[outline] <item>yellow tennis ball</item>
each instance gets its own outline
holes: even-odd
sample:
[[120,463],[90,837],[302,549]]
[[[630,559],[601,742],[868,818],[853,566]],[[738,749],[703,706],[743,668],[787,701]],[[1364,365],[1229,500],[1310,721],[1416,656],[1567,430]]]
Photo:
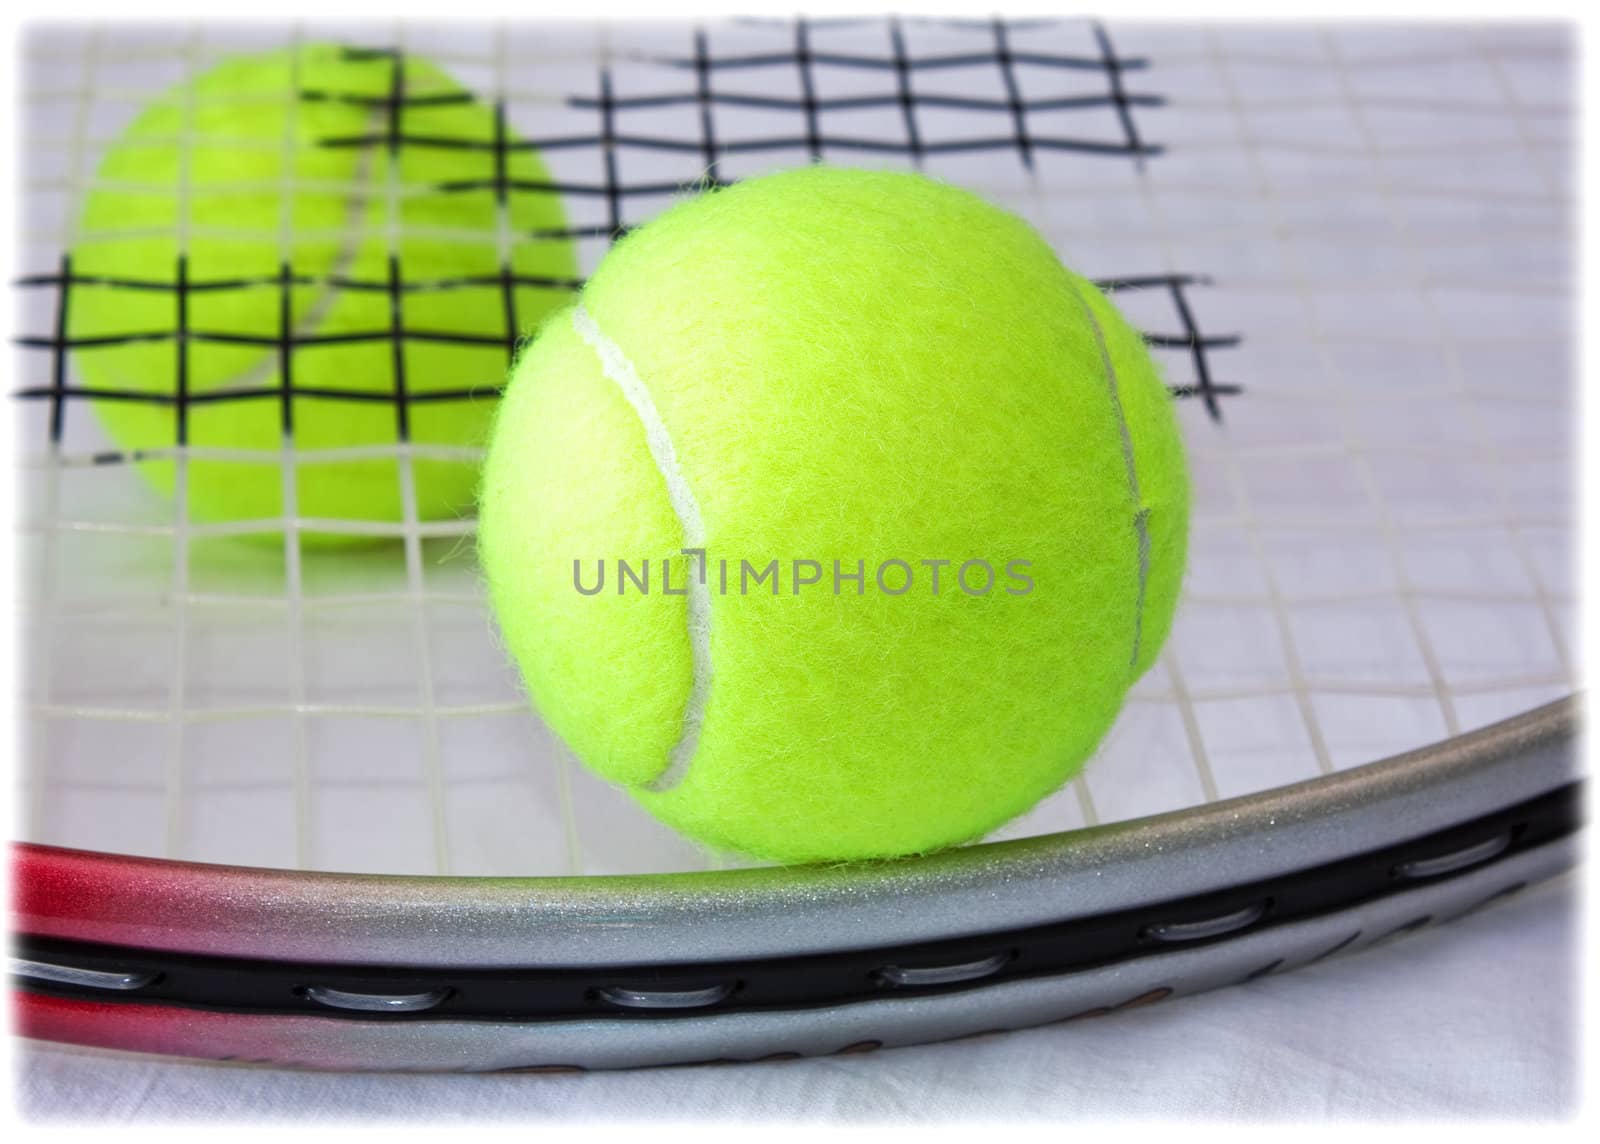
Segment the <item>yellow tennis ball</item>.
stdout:
[[[575,254],[539,154],[504,133],[494,112],[425,60],[321,44],[227,59],[151,102],[107,151],[81,210],[67,317],[76,368],[107,433],[125,451],[168,449],[181,442],[208,449],[281,451],[288,429],[298,453],[295,508],[300,517],[393,522],[404,516],[394,442],[481,448],[517,338],[568,297],[576,275]],[[204,521],[255,520],[284,514],[284,472],[280,463],[195,457],[188,462],[188,515]],[[470,512],[479,464],[467,455],[415,461],[416,512],[424,520]],[[140,464],[156,487],[171,493],[176,472],[170,459]],[[317,462],[314,450],[376,448],[371,454]]]
[[540,711],[589,767],[629,789],[650,812],[700,840],[774,861],[841,860],[919,853],[974,839],[1023,811],[1078,770],[1111,725],[1129,687],[1154,660],[1171,624],[1185,558],[1189,486],[1172,402],[1139,336],[1091,283],[1069,271],[1024,221],[964,191],[921,176],[812,167],[749,182],[678,205],[617,244],[571,308],[554,316],[517,362],[485,461],[480,549],[500,627]]

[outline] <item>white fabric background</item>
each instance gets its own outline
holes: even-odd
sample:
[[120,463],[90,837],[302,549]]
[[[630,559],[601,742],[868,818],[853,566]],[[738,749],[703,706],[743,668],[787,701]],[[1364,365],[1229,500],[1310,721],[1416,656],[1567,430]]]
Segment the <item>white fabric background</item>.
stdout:
[[1263,1118],[1566,1117],[1578,1102],[1577,876],[1565,875],[1447,926],[1426,929],[1377,947],[1288,974],[1086,1022],[862,1056],[575,1075],[338,1075],[178,1062],[50,1045],[27,1045],[18,1058],[18,1104],[26,1117],[117,1122],[230,1118],[451,1120],[456,1119],[742,1119],[820,1121],[1147,1117]]

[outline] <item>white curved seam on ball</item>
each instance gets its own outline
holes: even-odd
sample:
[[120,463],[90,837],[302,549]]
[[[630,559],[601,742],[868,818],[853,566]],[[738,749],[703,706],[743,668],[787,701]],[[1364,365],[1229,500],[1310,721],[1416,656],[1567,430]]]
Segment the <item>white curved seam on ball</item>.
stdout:
[[1142,623],[1148,575],[1149,555],[1148,508],[1143,506],[1137,474],[1131,435],[1120,396],[1118,377],[1103,330],[1090,304],[1074,282],[1069,279],[1069,285],[1089,319],[1105,369],[1110,402],[1118,423],[1127,482],[1135,510],[1133,522],[1136,537],[1138,558],[1138,577],[1131,664],[1137,664],[1142,642]]
[[[681,470],[671,437],[649,392],[627,355],[599,327],[581,302],[573,310],[573,325],[580,338],[595,351],[605,376],[615,383],[642,423],[649,452],[665,484],[670,504],[683,530],[683,549],[705,549],[705,533],[699,505]],[[669,752],[667,767],[644,787],[655,792],[668,791],[680,783],[687,773],[697,749],[711,684],[710,621],[710,596],[705,580],[705,558],[702,554],[698,575],[689,574],[687,589],[687,625],[691,651],[692,680],[679,738]]]
[[[353,193],[346,205],[346,228],[338,250],[324,277],[325,290],[318,295],[290,332],[291,343],[315,333],[336,304],[342,290],[333,283],[349,274],[365,244],[361,223],[371,199],[369,183],[373,174],[375,146],[360,149],[352,179]],[[281,354],[270,352],[238,378],[231,389],[254,389],[282,366]],[[374,111],[371,121],[374,130],[382,126],[380,114]],[[280,254],[286,254],[280,233]]]

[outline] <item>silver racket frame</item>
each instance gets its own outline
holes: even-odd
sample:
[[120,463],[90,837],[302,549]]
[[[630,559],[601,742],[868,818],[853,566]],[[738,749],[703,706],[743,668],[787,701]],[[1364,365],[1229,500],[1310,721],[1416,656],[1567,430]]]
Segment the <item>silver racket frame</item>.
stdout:
[[[20,933],[192,954],[419,967],[592,967],[800,956],[969,936],[1133,909],[1279,877],[1444,830],[1551,791],[1575,779],[1582,699],[1574,695],[1457,739],[1315,780],[1175,813],[1094,828],[875,864],[624,877],[498,879],[331,875],[225,867],[36,848],[57,879],[50,916],[17,914],[12,927]],[[1573,865],[1579,842],[1568,837],[1334,913],[1093,969],[953,990],[796,1010],[539,1022],[438,1021],[396,1022],[212,1013],[133,1004],[158,1020],[96,1021],[111,1006],[61,1007],[47,1023],[63,1039],[119,1048],[336,1068],[432,1069],[595,1068],[832,1052],[923,1042],[1094,1015],[1289,969],[1451,917]]]

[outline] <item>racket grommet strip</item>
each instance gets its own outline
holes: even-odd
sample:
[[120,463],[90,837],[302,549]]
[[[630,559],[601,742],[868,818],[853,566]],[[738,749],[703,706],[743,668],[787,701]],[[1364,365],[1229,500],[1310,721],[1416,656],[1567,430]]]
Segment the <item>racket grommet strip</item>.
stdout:
[[1244,929],[1261,920],[1266,914],[1269,902],[1261,901],[1227,913],[1193,921],[1157,924],[1145,927],[1141,934],[1144,938],[1165,943],[1180,943],[1214,938]]
[[875,970],[872,975],[880,983],[894,987],[936,986],[980,979],[998,973],[1013,957],[1009,951],[985,958],[946,965],[921,967],[890,965]]
[[1411,880],[1429,878],[1456,872],[1487,861],[1498,856],[1510,847],[1513,841],[1513,831],[1507,830],[1482,841],[1435,857],[1406,861],[1395,866],[1392,871],[1393,877]]
[[60,985],[119,992],[128,992],[144,988],[157,980],[161,974],[150,972],[96,970],[29,959],[12,958],[10,968],[11,976]]
[[630,1009],[680,1009],[709,1007],[720,1003],[733,993],[734,987],[729,984],[718,984],[704,988],[677,990],[639,990],[616,986],[602,987],[595,992],[600,999],[611,1004]]
[[449,996],[449,990],[443,989],[411,994],[378,994],[348,991],[321,986],[307,986],[300,991],[307,999],[329,1008],[363,1012],[388,1012],[409,1013],[425,1011],[435,1008]]

